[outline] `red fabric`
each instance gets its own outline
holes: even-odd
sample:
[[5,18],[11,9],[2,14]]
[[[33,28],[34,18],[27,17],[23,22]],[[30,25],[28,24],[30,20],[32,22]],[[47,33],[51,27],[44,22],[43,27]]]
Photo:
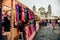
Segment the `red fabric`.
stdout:
[[28,37],[30,37],[34,31],[34,25],[32,24],[28,26],[25,26],[24,30],[25,30],[27,38]]
[[30,26],[26,26],[24,29],[26,33],[26,36],[29,37],[30,37],[32,33],[31,32],[31,27]]
[[22,4],[22,9],[21,20],[22,22],[26,21],[24,19],[24,6]]
[[30,37],[31,33],[30,35],[30,30],[28,28],[28,37]]
[[29,9],[28,12],[28,19],[31,20],[31,14]]
[[28,29],[28,37],[30,37],[32,33],[31,30],[31,26],[29,26]]

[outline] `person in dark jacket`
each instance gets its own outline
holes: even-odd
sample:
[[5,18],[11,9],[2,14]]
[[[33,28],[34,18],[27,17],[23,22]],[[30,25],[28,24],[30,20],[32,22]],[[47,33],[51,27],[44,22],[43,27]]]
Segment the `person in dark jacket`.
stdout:
[[10,21],[6,15],[4,18],[4,31],[10,31]]
[[26,40],[26,34],[24,29],[25,25],[22,23],[18,23],[18,28],[20,32],[23,32],[23,39]]

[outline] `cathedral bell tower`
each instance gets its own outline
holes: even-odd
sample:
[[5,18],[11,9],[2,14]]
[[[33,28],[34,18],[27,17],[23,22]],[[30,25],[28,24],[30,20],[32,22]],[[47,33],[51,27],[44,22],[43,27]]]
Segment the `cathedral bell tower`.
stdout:
[[34,4],[33,9],[33,11],[36,12],[36,8]]
[[50,17],[52,12],[51,11],[51,7],[50,3],[48,7],[48,11],[47,14],[48,12],[48,17]]

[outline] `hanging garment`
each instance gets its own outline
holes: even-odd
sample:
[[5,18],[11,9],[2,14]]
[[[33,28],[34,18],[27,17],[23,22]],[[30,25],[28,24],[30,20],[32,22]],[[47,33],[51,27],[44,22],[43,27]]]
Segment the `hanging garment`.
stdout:
[[28,29],[28,37],[30,37],[32,33],[31,28],[31,26],[29,26]]
[[19,24],[18,28],[20,32],[23,32],[24,29],[22,24]]
[[30,10],[31,20],[32,18],[32,11]]
[[31,27],[29,26],[25,26],[24,31],[25,29],[26,37],[30,37],[32,33],[31,31]]
[[21,21],[22,9],[22,4],[19,4],[19,21]]
[[22,9],[21,5],[20,4],[19,11],[19,21],[21,21]]
[[28,11],[27,8],[24,8],[24,13],[25,21],[28,21],[28,13],[27,15]]
[[34,24],[31,24],[31,27],[32,33],[35,31]]
[[7,17],[4,17],[4,30],[6,31],[10,31],[10,19],[9,21]]
[[28,9],[28,19],[31,20],[31,18],[30,9]]
[[15,6],[16,10],[16,22],[19,22],[19,6],[18,2]]
[[3,22],[4,26],[4,31],[10,31],[10,20],[8,18],[8,11],[6,11],[6,13],[4,15],[4,24]]
[[22,4],[20,4],[19,7],[19,13],[22,13]]
[[24,15],[24,6],[23,5],[21,6],[22,8],[21,20],[23,22],[25,22]]

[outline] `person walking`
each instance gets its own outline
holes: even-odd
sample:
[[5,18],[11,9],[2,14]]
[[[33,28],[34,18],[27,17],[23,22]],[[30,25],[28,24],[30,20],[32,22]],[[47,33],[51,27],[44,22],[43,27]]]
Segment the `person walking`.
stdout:
[[56,26],[55,20],[52,24],[53,28],[54,31]]
[[47,28],[53,30],[53,26],[52,25],[49,21],[47,24]]

